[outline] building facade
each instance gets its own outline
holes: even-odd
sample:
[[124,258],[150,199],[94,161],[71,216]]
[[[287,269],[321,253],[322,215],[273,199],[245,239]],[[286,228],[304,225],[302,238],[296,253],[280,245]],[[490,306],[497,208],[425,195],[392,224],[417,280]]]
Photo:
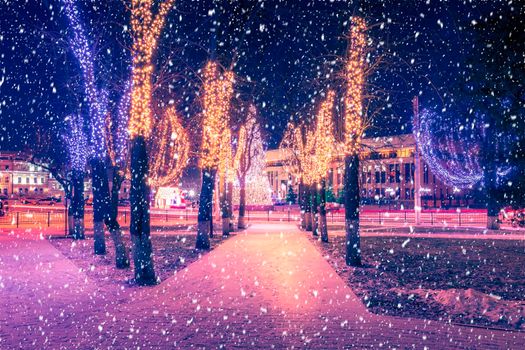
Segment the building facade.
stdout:
[[[431,171],[422,158],[420,169],[416,169],[415,162],[415,141],[412,134],[406,134],[386,137],[369,138],[363,139],[363,145],[360,154],[360,189],[362,203],[370,205],[384,205],[394,208],[413,208],[415,191],[415,177],[419,175],[421,190],[421,204],[423,208],[438,208],[470,206],[474,204],[471,190],[463,190],[449,186],[438,179]],[[286,150],[268,150],[266,160],[266,170],[274,198],[278,201],[285,199],[290,184],[297,194],[298,180],[292,174],[288,173],[286,165]],[[338,155],[334,160],[327,175],[327,184],[336,199],[340,195],[343,189],[343,180],[344,172],[343,155]]]
[[[27,161],[28,157],[22,153],[16,152],[0,152],[0,196],[4,198],[17,199],[38,199],[48,197],[64,198],[64,190],[61,184],[52,176],[50,172],[43,168]],[[125,180],[120,187],[119,199],[125,200],[129,200],[130,180]],[[86,199],[91,198],[91,185],[89,169],[87,169],[84,185]]]
[[0,192],[3,197],[15,198],[22,197],[42,197],[55,195],[55,192],[61,190],[59,185],[50,175],[47,171],[40,167],[30,163],[19,153],[13,152],[0,152]]

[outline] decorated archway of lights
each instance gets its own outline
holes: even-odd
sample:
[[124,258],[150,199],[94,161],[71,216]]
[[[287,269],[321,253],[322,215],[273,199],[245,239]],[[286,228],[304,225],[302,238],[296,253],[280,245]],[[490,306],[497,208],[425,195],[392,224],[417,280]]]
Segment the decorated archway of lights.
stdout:
[[[483,183],[483,168],[479,158],[484,136],[484,124],[478,120],[472,121],[467,125],[457,125],[451,120],[447,120],[431,110],[423,109],[419,115],[418,121],[413,127],[413,133],[418,147],[426,163],[430,169],[442,182],[461,189],[470,188],[479,183]],[[498,180],[502,179],[511,172],[511,167],[497,167]]]

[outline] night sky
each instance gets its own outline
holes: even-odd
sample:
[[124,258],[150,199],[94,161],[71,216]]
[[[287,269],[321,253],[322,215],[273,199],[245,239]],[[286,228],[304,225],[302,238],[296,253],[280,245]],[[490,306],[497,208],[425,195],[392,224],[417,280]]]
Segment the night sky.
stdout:
[[[420,105],[446,113],[454,103],[450,96],[450,88],[459,84],[474,26],[487,18],[510,12],[518,13],[524,11],[521,1],[406,1],[400,0],[370,1],[280,1],[276,0],[200,1],[178,0],[163,32],[157,59],[158,67],[165,67],[165,82],[157,93],[159,104],[175,101],[189,129],[196,130],[196,116],[199,111],[194,99],[199,86],[198,71],[209,57],[215,57],[226,67],[235,62],[234,70],[239,77],[239,92],[243,98],[254,98],[259,109],[268,147],[277,147],[289,117],[305,117],[315,106],[317,95],[328,86],[339,84],[330,68],[336,67],[346,48],[345,33],[349,30],[348,18],[355,13],[363,13],[371,27],[371,62],[381,57],[381,63],[369,80],[370,90],[377,93],[379,113],[367,134],[384,135],[410,131],[411,97],[420,95]],[[68,49],[68,25],[59,0],[21,1],[1,0],[0,5],[0,146],[1,150],[20,149],[33,142],[37,128],[60,128],[68,114],[84,111],[79,65]],[[99,84],[110,88],[117,103],[119,91],[129,74],[129,16],[122,0],[94,1],[80,1],[81,15],[99,59],[97,63]]]

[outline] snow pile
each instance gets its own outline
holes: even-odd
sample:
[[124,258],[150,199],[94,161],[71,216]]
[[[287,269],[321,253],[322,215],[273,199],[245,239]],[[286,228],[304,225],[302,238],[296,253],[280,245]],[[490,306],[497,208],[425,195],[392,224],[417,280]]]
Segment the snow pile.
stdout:
[[525,301],[521,301],[503,300],[496,295],[486,294],[470,288],[468,289],[427,290],[423,289],[414,290],[410,292],[425,298],[430,298],[441,305],[448,314],[465,315],[476,315],[476,317],[483,318],[497,324],[507,324],[519,329],[525,329]]

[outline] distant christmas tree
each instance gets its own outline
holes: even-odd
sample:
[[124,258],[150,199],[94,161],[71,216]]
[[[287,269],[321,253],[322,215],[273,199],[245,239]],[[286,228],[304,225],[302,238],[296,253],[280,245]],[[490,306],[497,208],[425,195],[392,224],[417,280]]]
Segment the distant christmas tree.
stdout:
[[290,184],[288,187],[288,191],[286,197],[286,202],[289,204],[296,204],[297,198],[297,196],[293,189],[292,185]]
[[333,189],[330,185],[326,191],[326,200],[328,203],[332,203],[336,202],[336,200],[334,192],[333,193]]
[[344,204],[344,188],[341,188],[338,193],[337,202],[339,204]]
[[[263,172],[266,164],[265,155],[261,134],[258,128],[253,131],[254,133],[250,146],[253,147],[255,156],[251,160],[252,164],[246,176],[246,182],[245,186],[246,192],[246,205],[272,205],[270,184],[269,183],[268,176]],[[233,202],[239,205],[240,199],[240,189],[239,182],[234,183]]]

